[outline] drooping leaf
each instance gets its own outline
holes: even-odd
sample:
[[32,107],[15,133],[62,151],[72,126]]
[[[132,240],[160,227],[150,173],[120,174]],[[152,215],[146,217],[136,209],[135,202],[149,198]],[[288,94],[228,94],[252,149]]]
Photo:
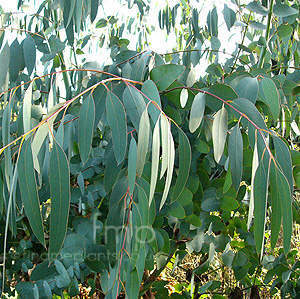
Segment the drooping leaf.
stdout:
[[92,144],[92,140],[94,131],[95,109],[95,105],[92,97],[88,96],[83,103],[80,109],[79,120],[78,131],[79,129],[79,146],[82,163],[85,164],[87,161],[90,155]]
[[[32,98],[32,89],[33,81],[29,84],[28,88],[25,93],[23,103],[23,127],[24,133],[27,133],[31,128],[31,116]],[[28,138],[28,137],[29,136],[25,137]]]
[[159,119],[158,119],[155,125],[153,133],[152,142],[152,154],[151,173],[150,187],[149,198],[149,205],[150,207],[154,194],[157,180],[158,172],[160,148],[160,134]]
[[294,187],[294,183],[293,179],[291,154],[285,142],[278,137],[272,135],[273,139],[275,148],[275,156],[281,168],[281,170],[283,174],[286,178],[288,182],[290,187],[291,195],[293,195]]
[[162,152],[162,156],[161,161],[162,159],[161,170],[160,179],[161,179],[165,172],[168,166],[169,145],[169,139],[168,137],[170,129],[170,123],[164,115],[162,114],[160,119],[161,123],[161,128]]
[[139,127],[140,128],[138,136],[137,157],[137,175],[140,176],[142,175],[148,149],[149,142],[150,126],[150,122],[148,113],[147,109],[145,109],[141,117]]
[[10,49],[8,45],[8,43],[6,43],[1,52],[0,57],[0,70],[1,68],[0,77],[0,87],[1,89],[6,81],[7,73],[9,68],[10,60]]
[[264,16],[267,16],[268,12],[268,9],[263,6],[260,2],[255,0],[256,1],[253,1],[246,5],[246,8],[250,10],[254,11],[254,12]]
[[130,86],[127,86],[123,94],[123,102],[127,113],[133,125],[138,132],[139,132],[139,125],[141,117],[146,108],[146,105],[144,100],[140,92],[133,87],[129,85]]
[[257,78],[247,77],[245,77],[239,82],[235,88],[235,90],[240,98],[245,98],[252,102],[254,105],[258,96],[259,87],[258,83]]
[[258,80],[259,84],[260,98],[262,101],[268,105],[275,120],[279,117],[280,109],[280,98],[279,93],[274,82],[271,78],[265,77],[260,76]]
[[124,159],[127,148],[127,128],[125,111],[123,105],[119,99],[114,93],[107,91],[106,106],[107,117],[112,133],[113,148],[116,160],[119,165]]
[[55,120],[57,116],[57,114],[53,116],[52,115],[59,109],[64,105],[64,103],[60,103],[55,106],[50,109],[50,110],[44,118],[45,122],[38,128],[35,134],[32,144],[32,149],[34,162],[34,166],[38,173],[40,173],[40,166],[37,158],[40,151],[43,143],[47,135],[52,128]]
[[99,0],[91,0],[91,15],[90,13],[91,18],[91,22],[93,22],[96,18],[98,10],[99,2]]
[[236,20],[236,14],[232,9],[227,6],[227,4],[224,4],[224,8],[223,13],[226,25],[228,30],[232,29],[231,28],[234,24]]
[[232,130],[229,138],[228,149],[229,159],[233,185],[236,191],[240,190],[239,189],[242,177],[243,169],[243,141],[241,132],[238,123]]
[[216,7],[215,7],[211,10],[210,10],[207,16],[207,25],[210,36],[213,36],[218,37],[218,15]]
[[270,173],[269,164],[265,165],[268,163],[264,163],[263,159],[267,159],[267,157],[263,157],[260,162],[257,168],[255,175],[253,188],[254,196],[254,236],[257,253],[262,257],[264,240],[265,230],[266,216],[267,202],[269,179],[269,171]]
[[125,288],[126,290],[126,299],[137,298],[138,298],[139,293],[140,279],[137,270],[136,266],[132,271],[128,271]]
[[167,198],[169,191],[172,179],[173,171],[174,167],[175,153],[175,149],[173,137],[170,129],[169,128],[167,137],[168,139],[168,148],[167,155],[168,160],[167,169],[167,175],[164,189],[162,197],[160,204],[160,209],[161,209],[165,202]]
[[[271,238],[272,242],[272,247],[276,246],[276,243],[281,225],[281,218],[282,216],[283,238],[283,244],[285,255],[289,252],[293,230],[293,224],[292,201],[292,197],[288,181],[284,175],[280,170],[275,164],[274,161],[271,161],[270,178],[270,183],[272,203],[272,214],[275,213],[275,216],[272,215],[272,220],[276,219],[275,223],[272,223],[272,230],[274,227],[274,237],[273,234],[273,229],[271,233],[273,237]],[[273,211],[273,206],[275,208]]]
[[274,5],[273,10],[274,15],[278,17],[286,17],[297,14],[300,12],[298,10],[286,4],[283,4],[279,2]]
[[192,68],[188,74],[186,82],[187,87],[192,87],[194,84],[196,80],[196,69]]
[[281,24],[277,29],[277,33],[279,37],[284,37],[288,36],[292,33],[293,29],[290,25],[286,24]]
[[148,112],[153,121],[153,123],[156,123],[158,119],[161,112],[160,112],[159,108],[161,108],[161,102],[157,87],[156,87],[155,83],[151,80],[148,80],[143,83],[143,85],[141,91],[147,98],[145,100],[146,103],[150,102],[149,101],[149,99],[157,104],[155,105],[154,103],[149,105],[148,108]]
[[184,108],[186,105],[188,98],[188,90],[184,88],[184,90],[183,88],[180,94],[180,103],[182,108]]
[[[251,186],[254,186],[254,182],[255,174],[259,164],[258,152],[257,147],[257,140],[256,140],[254,148],[254,152],[253,156],[252,165],[251,184]],[[255,191],[251,190],[249,206],[248,216],[247,227],[249,231],[251,224],[253,216],[254,210],[254,192]]]
[[228,123],[227,119],[228,119],[227,111],[224,106],[223,108],[217,112],[214,118],[214,120],[212,130],[212,135],[214,150],[214,157],[217,163],[218,162],[219,162],[223,154],[224,149],[227,136],[227,131]]
[[191,153],[191,149],[189,141],[185,133],[179,128],[178,127],[179,137],[179,145],[178,149],[179,153],[179,165],[178,174],[174,188],[172,194],[172,201],[176,201],[180,196],[185,187],[187,181],[189,176],[190,171],[191,159],[192,154]]
[[17,39],[16,38],[12,44],[11,43],[10,50],[10,62],[9,67],[10,79],[14,82],[16,81],[19,75],[19,73],[21,69],[21,62],[22,50],[20,45]]
[[159,91],[164,91],[184,72],[185,68],[183,65],[167,64],[169,65],[160,65],[153,68],[150,73],[150,77],[155,83]]
[[51,202],[50,225],[49,256],[49,261],[50,263],[56,258],[60,251],[62,247],[65,237],[66,237],[70,203],[70,173],[68,160],[62,148],[55,142],[54,142],[52,151],[50,157],[50,179],[49,177],[50,185]]
[[25,65],[27,69],[29,77],[31,75],[36,63],[36,47],[35,43],[33,39],[30,35],[27,35],[23,43],[23,49],[24,55]]
[[189,124],[189,129],[191,133],[193,133],[197,130],[200,125],[204,115],[205,107],[205,95],[202,93],[198,93],[195,97],[192,104],[191,108]]
[[37,184],[36,180],[31,146],[31,140],[29,137],[23,144],[21,150],[19,158],[18,167],[18,171],[19,183],[22,199],[23,205],[29,222],[34,234],[44,247],[46,246],[45,243],[43,224],[40,208],[40,204],[37,189]]
[[135,140],[134,137],[132,137],[130,142],[128,156],[128,179],[129,191],[131,195],[133,194],[133,190],[134,190],[136,176],[137,160],[137,145]]

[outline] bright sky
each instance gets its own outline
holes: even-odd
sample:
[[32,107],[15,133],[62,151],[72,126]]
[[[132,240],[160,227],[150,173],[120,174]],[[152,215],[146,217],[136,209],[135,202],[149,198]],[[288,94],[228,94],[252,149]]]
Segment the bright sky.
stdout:
[[[199,18],[200,22],[200,26],[205,26],[207,14],[209,10],[216,6],[218,10],[219,20],[219,38],[222,45],[220,51],[225,47],[226,52],[232,53],[236,47],[235,42],[239,42],[241,39],[241,28],[232,27],[230,32],[228,32],[222,16],[222,11],[225,3],[231,8],[235,9],[235,7],[230,0],[191,0],[191,2],[200,12]],[[134,17],[138,11],[136,4],[130,11],[127,6],[127,1],[121,0],[103,0],[102,4],[105,9],[106,16],[113,15],[118,12],[120,19],[123,15],[126,19],[131,13]],[[169,35],[167,41],[165,33],[159,34],[156,33],[151,35],[148,40],[151,44],[150,49],[159,53],[164,53],[171,50],[176,42],[174,33]],[[166,6],[167,1],[157,0],[152,0],[153,5],[150,10],[150,14],[146,20],[148,28],[150,24],[158,28],[158,11]],[[17,12],[17,6],[18,0],[10,0],[8,1],[1,1],[2,8],[6,12]],[[35,13],[34,4],[36,8],[43,0],[32,0],[28,1],[25,1],[25,5],[28,5],[32,7],[26,7],[26,12],[31,13]],[[103,9],[99,8],[96,20],[98,20],[104,16]],[[173,7],[180,0],[168,0],[169,7]],[[220,61],[224,61],[229,57],[220,53]],[[134,49],[136,42],[131,39],[130,37],[131,43],[128,47]],[[108,58],[103,56],[103,60]],[[22,14],[17,16],[21,18]],[[97,46],[96,41],[95,44]]]

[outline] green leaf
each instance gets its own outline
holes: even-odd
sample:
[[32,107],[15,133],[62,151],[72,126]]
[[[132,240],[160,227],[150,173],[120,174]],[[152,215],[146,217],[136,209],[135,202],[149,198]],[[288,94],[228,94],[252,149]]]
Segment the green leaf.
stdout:
[[2,88],[6,81],[7,73],[9,68],[10,60],[10,49],[8,45],[8,43],[6,43],[1,52],[0,57],[0,70],[1,68],[0,77],[0,88]]
[[273,12],[275,16],[280,17],[287,17],[293,15],[298,14],[299,11],[296,9],[288,5],[279,3],[276,3],[273,8]]
[[107,26],[108,22],[106,19],[100,19],[96,24],[96,26],[94,27],[98,28],[102,28]]
[[260,2],[255,0],[250,3],[246,5],[246,8],[253,11],[254,12],[264,16],[267,16],[268,14],[268,9],[262,5],[261,4]]
[[91,18],[91,22],[93,22],[96,18],[98,11],[99,4],[99,0],[91,0],[91,12],[90,14]]
[[292,33],[293,29],[290,25],[286,24],[281,24],[277,29],[277,33],[279,37],[284,37],[288,36]]
[[293,195],[294,187],[293,175],[292,170],[293,170],[291,156],[290,152],[285,142],[278,137],[274,136],[272,136],[273,138],[275,150],[275,156],[281,168],[282,173],[283,173],[287,180],[289,184],[291,193],[291,197]]
[[254,236],[257,253],[262,257],[265,229],[265,224],[267,204],[267,200],[269,180],[269,168],[267,169],[262,158],[258,167],[255,174],[253,189],[254,195]]
[[140,283],[141,279],[138,274],[137,268],[135,267],[132,271],[128,271],[125,287],[126,293],[126,299],[138,298],[139,292]]
[[80,109],[78,129],[79,131],[79,147],[82,163],[85,164],[89,158],[92,146],[92,140],[94,131],[95,109],[95,105],[92,97],[88,96],[83,103]]
[[211,37],[212,36],[218,37],[218,15],[216,7],[215,7],[211,10],[210,10],[207,16],[207,23],[208,31]]
[[[159,117],[160,113],[161,113],[159,108],[161,108],[161,102],[157,87],[156,87],[155,83],[151,80],[148,80],[143,83],[141,91],[143,93],[144,97],[146,96],[145,102],[148,103],[149,101],[149,99],[154,102],[153,104],[151,104],[149,104],[148,108],[148,112],[153,121],[153,123],[156,123]],[[154,103],[158,104],[156,106]]]
[[267,26],[262,23],[254,21],[251,21],[249,24],[250,27],[258,30],[263,30],[267,29]]
[[142,175],[146,159],[146,157],[148,149],[149,142],[150,126],[150,122],[148,113],[147,109],[145,109],[141,117],[140,122],[139,128],[140,128],[138,136],[137,157],[137,175],[140,176]]
[[239,124],[237,124],[232,130],[229,138],[228,149],[229,159],[232,178],[232,182],[235,189],[238,192],[240,185],[242,177],[243,169],[243,141],[241,133],[239,126]]
[[214,158],[218,164],[223,154],[224,149],[227,136],[228,118],[227,111],[224,106],[222,109],[217,112],[214,117],[214,120],[212,130],[212,135],[214,150]]
[[151,203],[154,195],[157,180],[159,163],[160,145],[160,136],[159,119],[158,119],[155,125],[153,133],[152,146],[152,154],[151,173],[150,187],[149,198],[149,207]]
[[156,84],[159,91],[163,91],[165,90],[184,72],[185,68],[183,65],[167,64],[169,65],[160,65],[153,68],[150,73],[150,77],[155,83]]
[[10,50],[10,62],[9,67],[10,79],[14,82],[18,79],[19,73],[21,69],[21,63],[22,49],[17,39],[16,38],[12,44],[11,43]]
[[179,165],[178,174],[174,188],[172,194],[172,201],[176,201],[180,196],[184,189],[189,176],[191,163],[191,149],[189,141],[185,133],[178,127],[179,137],[179,145],[178,149],[179,153]]
[[[292,197],[291,192],[288,181],[284,175],[275,164],[273,160],[271,163],[270,179],[270,183],[272,198],[272,214],[275,213],[274,217],[272,217],[272,221],[276,216],[276,221],[274,224],[272,223],[275,233],[279,231],[281,224],[280,220],[282,215],[283,239],[283,245],[285,254],[287,255],[289,251],[291,242],[291,238],[293,231],[293,224],[292,201]],[[276,245],[275,239],[278,235],[273,238],[272,246]],[[273,202],[274,204],[275,210],[273,210]],[[281,214],[279,208],[280,204]],[[276,215],[277,212],[280,215]],[[273,229],[272,234],[273,236]]]
[[131,141],[129,146],[128,159],[128,179],[129,191],[131,195],[133,194],[133,190],[134,190],[136,176],[137,160],[137,145],[135,140],[133,136],[131,139]]
[[[32,89],[33,81],[29,84],[28,88],[25,93],[23,103],[23,126],[24,134],[30,131],[31,127],[31,115],[32,97]],[[28,135],[25,137],[28,138]]]
[[141,117],[146,108],[146,105],[144,100],[140,92],[135,88],[129,85],[128,85],[125,90],[123,94],[123,102],[127,113],[133,125],[138,132],[139,132],[139,126]]
[[236,13],[231,9],[226,5],[228,4],[224,4],[224,8],[223,13],[226,25],[228,30],[232,29],[231,28],[234,24],[236,20]]
[[82,16],[83,0],[76,0],[76,6],[75,23],[76,26],[78,33],[80,28]]
[[54,142],[52,151],[50,157],[50,167],[49,171],[50,175],[49,181],[50,181],[51,206],[50,221],[50,229],[49,252],[49,264],[53,261],[59,253],[62,247],[65,237],[66,237],[70,203],[70,172],[69,167],[68,160],[62,148],[58,144]]
[[193,133],[197,130],[201,123],[204,115],[205,107],[205,94],[199,92],[195,97],[192,104],[191,108],[189,124],[189,129],[191,133]]
[[40,208],[40,204],[37,189],[37,185],[35,175],[31,145],[31,140],[29,137],[23,144],[20,154],[19,158],[18,167],[18,172],[19,182],[23,205],[28,219],[31,227],[36,237],[41,243],[45,248],[45,240],[44,236],[43,223]]
[[184,108],[186,105],[188,98],[188,90],[185,88],[181,90],[180,97],[180,102],[181,108]]
[[258,96],[259,87],[257,79],[258,78],[246,77],[240,80],[235,89],[236,92],[240,98],[245,98],[252,102],[254,105]]
[[106,110],[108,122],[112,131],[113,150],[117,163],[120,164],[124,160],[127,148],[127,127],[125,111],[123,106],[121,102],[117,96],[113,93],[107,90],[106,106]]
[[36,63],[36,47],[35,43],[33,39],[30,35],[27,35],[23,43],[23,49],[24,55],[25,65],[27,69],[29,77],[31,75]]
[[226,196],[219,198],[219,208],[223,211],[232,211],[238,208],[239,206],[239,202],[235,199],[231,197],[227,196]]
[[279,117],[280,109],[280,98],[279,93],[274,82],[271,78],[265,77],[260,76],[258,79],[259,83],[260,97],[261,100],[268,105],[275,120]]
[[183,219],[185,216],[185,211],[184,209],[179,202],[176,201],[171,204],[170,205],[168,211],[170,215],[174,217],[179,219]]

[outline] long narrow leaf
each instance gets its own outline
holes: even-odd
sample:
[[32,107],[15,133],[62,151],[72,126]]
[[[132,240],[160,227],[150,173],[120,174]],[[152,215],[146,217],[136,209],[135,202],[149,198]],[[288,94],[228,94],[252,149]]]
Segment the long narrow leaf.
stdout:
[[66,235],[69,212],[70,200],[70,185],[69,166],[67,158],[64,152],[60,146],[54,142],[52,151],[50,157],[50,183],[51,203],[50,226],[50,232],[49,261],[50,263],[56,258],[59,253],[61,249]]
[[167,168],[168,164],[168,156],[169,142],[168,133],[170,129],[170,124],[166,117],[162,114],[161,119],[160,117],[161,123],[161,131],[162,149],[162,156],[161,160],[162,160],[161,168],[160,179],[162,178]]
[[[24,133],[27,133],[31,128],[31,113],[32,89],[33,81],[32,81],[29,86],[25,93],[23,103],[23,125]],[[27,135],[27,137],[26,140],[28,137]]]
[[168,158],[167,175],[164,190],[160,205],[160,209],[161,209],[165,202],[167,198],[168,193],[170,188],[174,166],[175,154],[175,150],[173,137],[170,129],[169,128],[168,135],[168,144],[169,148],[168,149]]
[[157,180],[158,173],[159,159],[160,140],[160,136],[159,119],[158,119],[154,128],[153,134],[152,147],[152,155],[151,174],[150,186],[149,201],[149,205],[150,207],[153,198]]
[[232,130],[229,138],[228,149],[229,158],[233,185],[236,191],[240,190],[239,189],[242,177],[243,167],[243,141],[241,133],[239,126],[239,124],[237,124]]
[[107,117],[112,133],[113,148],[116,160],[119,165],[124,159],[127,147],[127,128],[125,111],[123,106],[121,102],[117,96],[111,92],[107,91],[106,106]]
[[[293,228],[292,200],[289,183],[287,179],[278,167],[277,168],[273,161],[270,174],[270,181],[272,200],[272,213],[278,212],[277,210],[273,211],[273,199],[277,205],[281,205],[280,219],[282,214],[283,240],[283,245],[285,254],[287,254],[290,248],[291,239]],[[280,223],[276,222],[277,227],[274,228],[276,229],[275,234],[280,228]],[[272,245],[276,246],[275,245],[275,239]],[[273,236],[273,229],[272,234]]]
[[141,117],[139,128],[140,128],[138,136],[137,157],[137,175],[140,176],[142,175],[147,154],[149,142],[150,126],[150,122],[148,113],[147,109],[145,109]]
[[256,172],[254,180],[253,193],[254,191],[254,236],[257,253],[262,257],[264,240],[265,228],[266,213],[267,205],[268,187],[269,181],[269,169],[270,165],[266,166],[266,162],[262,160],[268,158],[264,156],[261,160]]
[[175,201],[179,198],[181,194],[184,189],[189,176],[190,171],[191,159],[192,154],[191,153],[191,149],[189,141],[187,137],[183,131],[179,128],[178,127],[179,135],[179,145],[178,149],[179,153],[179,165],[178,174],[172,195],[172,200]]
[[228,118],[227,114],[227,110],[223,107],[215,114],[212,130],[212,135],[214,150],[214,157],[217,163],[219,162],[223,154],[224,149],[227,135],[228,122],[227,119]]
[[31,145],[31,140],[29,137],[24,143],[21,149],[18,165],[18,174],[19,180],[20,190],[25,211],[34,234],[44,247],[45,245],[44,233],[43,226],[42,217],[41,215],[39,197],[38,199],[37,185],[35,175]]
[[189,129],[191,133],[193,133],[197,130],[200,125],[203,118],[204,113],[205,109],[205,95],[202,93],[198,93],[195,97],[192,104],[191,108],[189,124]]
[[135,184],[136,174],[137,156],[137,145],[135,140],[132,136],[131,141],[129,146],[128,159],[128,179],[129,191],[132,196],[133,192]]
[[253,158],[252,163],[252,167],[251,184],[252,190],[250,195],[250,199],[248,215],[247,227],[249,231],[251,224],[252,220],[254,211],[254,190],[253,192],[254,180],[256,171],[259,164],[258,154],[257,145],[257,141],[255,144]]
[[95,105],[92,96],[88,96],[88,97],[83,103],[80,110],[79,119],[79,123],[78,127],[79,133],[79,146],[82,163],[84,164],[86,163],[88,159],[90,154],[94,129],[95,111]]

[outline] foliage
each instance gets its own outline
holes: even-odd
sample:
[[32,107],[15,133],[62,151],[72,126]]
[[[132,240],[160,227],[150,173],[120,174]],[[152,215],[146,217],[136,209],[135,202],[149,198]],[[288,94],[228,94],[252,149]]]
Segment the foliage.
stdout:
[[[143,21],[150,8],[143,0],[127,1],[129,9],[138,8],[138,17],[122,20],[116,15],[98,19],[98,7],[108,5],[98,0],[45,0],[36,13],[19,20],[15,14],[3,13],[1,17],[0,45],[1,135],[0,209],[3,279],[1,285],[4,293],[10,294],[13,280],[20,298],[52,298],[53,294],[77,296],[80,283],[91,286],[90,296],[95,293],[106,298],[137,298],[143,295],[168,298],[167,282],[157,279],[167,267],[176,268],[189,252],[200,257],[199,265],[193,269],[189,281],[176,286],[171,298],[198,298],[203,294],[211,294],[212,298],[234,297],[234,290],[223,281],[228,268],[234,273],[236,291],[242,289],[253,297],[262,284],[269,286],[272,296],[281,291],[281,297],[299,298],[299,262],[295,251],[290,251],[294,223],[299,223],[299,203],[294,197],[294,180],[297,188],[300,183],[300,160],[297,147],[299,112],[299,5],[298,1],[253,1],[245,5],[236,0],[234,6],[225,3],[222,13],[215,6],[208,12],[205,26],[200,26],[199,10],[184,0],[172,7],[167,5],[158,15],[160,30],[176,35],[177,47],[172,53],[161,54],[145,49],[151,31]],[[222,17],[228,30],[241,26],[242,37],[233,54],[222,63],[219,22]],[[97,46],[102,51],[109,50],[112,63],[101,67],[98,62],[88,60],[89,46],[93,44],[93,29],[101,34]],[[131,50],[130,40],[123,36],[134,31],[138,38],[136,50]],[[209,63],[204,77],[197,76],[197,70],[204,59]],[[222,273],[204,284],[202,278],[211,273]],[[13,42],[6,41],[7,36],[15,38]],[[17,31],[13,25],[19,21]]]

